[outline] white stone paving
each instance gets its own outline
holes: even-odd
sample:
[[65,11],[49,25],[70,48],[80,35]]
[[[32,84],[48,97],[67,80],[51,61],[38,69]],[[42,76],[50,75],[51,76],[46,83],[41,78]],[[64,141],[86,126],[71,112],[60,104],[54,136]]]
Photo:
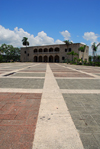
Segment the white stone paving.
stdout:
[[[37,78],[41,79],[44,79],[46,77],[31,77],[27,76],[29,77],[23,76],[7,76],[6,78],[28,78],[29,79],[34,78],[39,79]],[[4,76],[1,78],[5,78],[6,77]]]
[[83,146],[78,133],[73,122],[67,107],[65,103],[62,95],[56,81],[50,68],[48,64],[47,63],[47,68],[44,85],[42,97],[41,102],[38,119],[35,135],[33,143],[33,148],[31,149],[83,149]]
[[100,90],[87,90],[83,89],[85,90],[82,89],[82,90],[68,89],[61,89],[61,91],[60,89],[61,93],[67,93],[76,94],[74,93],[83,94],[83,93],[86,94],[100,94]]
[[21,93],[42,93],[43,91],[43,89],[26,89],[12,88],[0,88],[0,92],[10,92],[14,93],[12,92]]
[[[56,79],[66,79],[67,80],[67,79],[81,79],[82,80],[82,79],[95,79],[95,80],[98,79],[98,78],[92,78],[92,77],[55,77]],[[100,77],[99,78],[100,78]]]

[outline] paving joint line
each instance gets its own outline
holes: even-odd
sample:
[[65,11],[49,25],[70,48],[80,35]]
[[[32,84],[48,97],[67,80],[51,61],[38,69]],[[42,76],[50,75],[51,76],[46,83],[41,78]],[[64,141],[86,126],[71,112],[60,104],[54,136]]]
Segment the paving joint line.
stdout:
[[[19,77],[15,76],[17,77],[13,76],[7,76],[6,78],[24,78],[33,79],[31,78],[36,79],[34,78],[39,79],[44,79],[46,77],[27,77],[23,76],[21,77],[22,76]],[[0,78],[4,78],[6,77],[4,76],[2,77],[0,77]]]
[[[18,69],[4,73],[0,74],[0,77],[4,77],[3,76],[11,73],[15,72],[15,73],[24,69],[26,69],[31,65],[28,66],[21,69]],[[40,64],[37,64],[33,65],[33,67],[37,65],[41,65]],[[6,77],[7,76],[5,76],[5,77]]]
[[62,67],[67,68],[71,70],[78,71],[76,72],[84,73],[90,76],[92,76],[96,78],[100,78],[100,77],[91,73],[88,73],[80,70],[76,70],[76,69],[64,66],[62,66],[58,64],[55,65],[58,65]]
[[55,78],[50,68],[49,64],[47,64],[47,67],[45,79],[43,90],[42,98],[41,99],[41,103],[39,111],[38,119],[36,127],[35,134],[34,138],[33,145],[32,149],[59,149],[57,148],[64,149],[83,149],[83,146],[77,130],[75,126],[65,102],[63,97],[58,86]]
[[43,89],[26,89],[12,88],[0,88],[0,92],[4,92],[3,93],[7,92],[10,93],[8,92],[15,93],[42,93],[43,91]]
[[65,93],[70,94],[70,93],[75,94],[79,93],[77,94],[84,94],[82,93],[87,94],[100,94],[100,90],[91,90],[93,89],[89,90],[87,90],[83,89],[85,90],[81,90],[69,89],[60,89],[61,91],[61,93]]
[[67,79],[65,80],[69,79],[73,79],[71,80],[76,79],[82,79],[80,80],[85,79],[94,79],[95,80],[100,78],[98,78],[86,77],[54,77],[57,79]]

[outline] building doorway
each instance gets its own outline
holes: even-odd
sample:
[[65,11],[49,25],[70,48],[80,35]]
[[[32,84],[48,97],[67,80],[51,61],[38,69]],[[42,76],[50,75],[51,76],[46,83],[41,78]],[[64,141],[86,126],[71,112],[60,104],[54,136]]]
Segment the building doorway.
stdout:
[[48,57],[46,56],[44,56],[44,62],[47,62],[48,61]]
[[59,63],[59,56],[57,54],[55,57],[55,62],[58,63]]
[[53,56],[49,56],[49,62],[53,62]]
[[34,56],[34,62],[37,62],[37,56]]
[[39,56],[39,62],[42,62],[42,56]]

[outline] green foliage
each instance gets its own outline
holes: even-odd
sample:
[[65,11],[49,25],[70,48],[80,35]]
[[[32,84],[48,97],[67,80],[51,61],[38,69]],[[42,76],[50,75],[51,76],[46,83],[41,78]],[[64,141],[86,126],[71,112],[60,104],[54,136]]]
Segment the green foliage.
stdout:
[[93,62],[90,61],[88,64],[88,65],[92,66]]
[[93,61],[92,60],[92,56],[89,56],[89,62]]
[[27,37],[23,37],[22,42],[23,45],[28,46],[29,46],[29,42],[27,40],[29,39]]
[[74,44],[68,40],[64,40],[66,41],[63,41],[67,46],[71,44]]
[[95,62],[95,66],[100,66],[100,62]]
[[16,47],[14,47],[11,45],[2,44],[0,48],[0,54],[2,57],[2,62],[7,62],[12,60],[13,61],[20,61],[20,49]]
[[92,45],[92,47],[93,51],[97,51],[97,47],[95,41]]
[[84,63],[82,64],[86,65],[87,64],[87,60],[86,60],[82,62]]
[[75,55],[79,55],[73,51],[72,52],[68,52],[67,55],[72,55],[72,62],[73,60],[73,56]]
[[79,55],[73,51],[72,52],[68,52],[67,55]]
[[82,65],[83,63],[83,59],[86,46],[85,44],[83,47],[79,47],[79,49],[78,50],[82,52],[83,52],[82,57]]
[[2,55],[0,55],[0,62],[4,61],[3,60]]
[[74,62],[77,62],[77,58],[75,56],[74,58]]
[[78,50],[82,52],[84,52],[86,47],[86,45],[84,45],[84,46],[79,48]]
[[93,58],[95,56],[98,46],[100,46],[100,43],[96,45],[96,43],[94,42],[91,47],[92,47],[93,53]]
[[100,55],[99,56],[98,54],[97,59],[100,60]]
[[82,59],[77,59],[77,64],[80,65],[82,64]]

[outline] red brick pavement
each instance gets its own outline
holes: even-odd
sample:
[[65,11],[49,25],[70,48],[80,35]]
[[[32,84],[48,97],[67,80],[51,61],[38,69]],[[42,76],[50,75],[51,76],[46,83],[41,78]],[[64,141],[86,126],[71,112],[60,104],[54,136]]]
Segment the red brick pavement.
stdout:
[[32,147],[32,143],[34,138],[34,134],[36,126],[38,115],[40,105],[41,97],[42,94],[38,93],[0,93],[0,149],[31,149]]
[[51,69],[53,73],[54,72],[75,72],[75,71],[67,69],[58,69],[54,68],[56,69]]
[[65,73],[54,73],[54,76],[57,77],[89,77],[93,78],[93,77],[84,73],[80,73],[76,72],[72,73],[65,72],[67,73],[63,72]]

